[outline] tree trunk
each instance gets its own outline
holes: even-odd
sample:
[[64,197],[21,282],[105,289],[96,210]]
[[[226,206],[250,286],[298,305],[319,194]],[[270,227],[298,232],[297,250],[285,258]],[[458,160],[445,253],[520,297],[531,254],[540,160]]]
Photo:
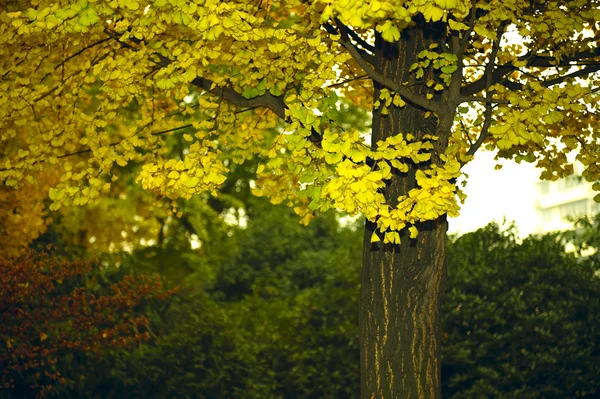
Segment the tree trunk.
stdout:
[[[410,239],[405,231],[401,233],[401,245],[371,244],[370,238],[375,226],[371,223],[367,223],[365,234],[361,277],[360,320],[361,348],[361,399],[388,399],[441,398],[440,361],[440,303],[443,283],[445,279],[445,251],[447,224],[445,216],[437,220],[418,225],[419,233],[417,239]],[[441,38],[433,26],[422,23],[403,32],[399,42],[392,44],[384,42],[380,37],[376,37],[375,70],[398,82],[410,82],[410,89],[423,95],[426,88],[421,81],[416,81],[408,70],[417,59],[417,54],[432,43],[440,44]],[[372,142],[375,149],[377,142],[393,135],[411,133],[417,137],[430,133],[441,134],[435,118],[425,118],[425,111],[408,103],[404,108],[389,107],[389,115],[383,115],[376,109],[373,114],[373,127]],[[386,188],[385,195],[387,202],[393,206],[397,204],[399,196],[407,194],[416,184],[415,173],[419,165],[413,165],[407,174],[396,172]],[[446,148],[449,131],[437,142],[432,162]],[[375,98],[379,95],[379,87],[375,83]]]

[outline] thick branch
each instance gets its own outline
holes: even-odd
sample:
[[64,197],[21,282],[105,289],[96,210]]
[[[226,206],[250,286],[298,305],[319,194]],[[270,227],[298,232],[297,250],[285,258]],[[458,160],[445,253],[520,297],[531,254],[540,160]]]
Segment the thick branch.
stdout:
[[270,109],[277,115],[284,120],[286,119],[285,114],[286,106],[281,96],[274,96],[268,92],[262,95],[253,98],[247,99],[233,89],[228,87],[223,87],[215,86],[211,80],[205,78],[197,77],[191,82],[196,86],[217,96],[224,99],[229,102],[241,107],[265,107]]
[[[285,112],[286,106],[281,96],[274,96],[268,92],[262,95],[249,99],[247,99],[230,87],[221,87],[214,85],[212,81],[208,79],[200,77],[196,77],[191,83],[198,87],[219,97],[231,103],[241,107],[265,107],[270,109],[281,118],[285,120]],[[159,53],[154,53],[158,58],[156,64],[163,68],[168,67],[173,61],[167,57]],[[114,39],[118,41],[121,46],[135,51],[138,50],[129,44],[119,40],[119,36],[107,29],[103,30]],[[141,43],[141,39],[131,38],[132,41],[137,44]]]
[[[361,40],[362,40],[358,35],[346,26],[336,19],[336,22],[340,28],[339,31],[329,23],[324,24],[323,26],[328,33],[332,35],[336,35],[340,34],[342,38],[342,42],[345,42],[354,47],[355,51],[359,54],[362,59],[372,65],[374,65],[375,61],[374,56],[366,51],[355,46],[351,41],[349,37],[350,36],[354,37],[355,36]],[[372,47],[365,42],[366,45],[372,48]]]
[[362,58],[355,46],[342,34],[340,42],[348,51],[352,57],[369,76],[369,77],[383,86],[399,94],[402,98],[411,103],[432,112],[440,112],[441,108],[439,104],[431,100],[429,100],[414,93],[374,70],[370,64]]
[[349,36],[355,41],[364,49],[371,52],[374,52],[375,50],[374,46],[373,46],[368,43],[363,39],[354,31],[352,29],[348,28],[347,32],[348,32]]

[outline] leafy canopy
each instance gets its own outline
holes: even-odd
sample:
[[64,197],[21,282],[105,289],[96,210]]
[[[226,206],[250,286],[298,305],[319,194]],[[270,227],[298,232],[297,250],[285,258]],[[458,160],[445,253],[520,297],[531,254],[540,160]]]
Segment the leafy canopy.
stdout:
[[[503,157],[538,163],[544,179],[555,179],[573,173],[565,154],[575,151],[589,181],[600,180],[596,103],[598,86],[593,78],[600,67],[599,1],[491,0],[312,0],[196,0],[33,0],[7,3],[0,14],[0,178],[7,187],[34,183],[41,169],[57,168],[62,180],[48,191],[53,207],[87,204],[110,190],[123,166],[140,166],[138,180],[144,188],[172,199],[213,191],[224,182],[231,164],[259,157],[255,193],[289,204],[307,223],[317,211],[338,208],[351,214],[362,213],[380,229],[371,240],[399,243],[399,230],[408,227],[412,238],[418,234],[416,225],[445,214],[456,215],[464,195],[455,184],[462,167],[482,145]],[[384,119],[391,109],[418,108],[436,128],[435,135],[411,130],[368,145],[362,131],[341,128],[338,107],[340,96]],[[439,39],[420,52],[407,81],[388,76],[379,64],[387,42],[396,42],[416,29],[436,31]],[[413,174],[415,186],[395,200],[386,199],[382,190],[394,174]],[[185,145],[179,156],[167,152],[164,137],[176,134]],[[265,134],[277,127],[278,134]]]

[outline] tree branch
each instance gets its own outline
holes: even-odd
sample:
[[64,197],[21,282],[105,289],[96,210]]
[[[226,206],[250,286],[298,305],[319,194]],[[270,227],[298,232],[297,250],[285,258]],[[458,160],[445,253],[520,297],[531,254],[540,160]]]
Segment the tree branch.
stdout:
[[[262,95],[249,99],[247,99],[230,87],[221,87],[214,84],[211,80],[201,77],[196,77],[191,83],[196,86],[219,97],[224,99],[233,104],[242,107],[265,107],[270,109],[281,118],[285,120],[285,111],[286,107],[282,96],[274,96],[268,92]],[[156,64],[163,68],[168,67],[173,61],[158,52],[152,53],[158,57]],[[126,42],[120,41],[118,35],[105,28],[104,32],[119,42],[121,46],[136,51],[138,50]],[[141,43],[141,39],[131,38],[132,41],[137,44]]]
[[499,51],[505,25],[501,25],[498,29],[497,35],[497,39],[493,44],[489,59],[486,65],[486,70],[484,75],[486,78],[486,85],[485,89],[486,93],[486,108],[484,114],[484,122],[480,133],[477,139],[465,154],[469,156],[473,156],[483,143],[488,135],[489,127],[491,126],[491,122],[493,107],[493,93],[490,89],[493,83],[492,79],[493,75],[492,73],[495,67],[495,61]]
[[106,38],[93,43],[83,48],[64,59],[64,60],[55,67],[55,70],[64,65],[69,61],[74,58],[81,54],[87,50],[110,40],[112,39],[110,38]]
[[550,87],[557,84],[561,83],[567,79],[571,78],[575,78],[581,76],[585,76],[600,70],[600,64],[596,65],[593,65],[556,78],[547,80],[542,82],[541,85],[545,87]]
[[469,42],[470,36],[473,31],[477,19],[476,14],[477,7],[476,9],[477,0],[472,0],[469,21],[469,26],[468,31],[464,32],[464,36],[460,42],[460,46],[457,55],[463,55],[467,48]]
[[348,30],[347,31],[350,37],[356,41],[361,47],[367,51],[374,52],[375,50],[374,46],[373,46],[368,43],[357,34],[356,32],[349,28],[347,28]]
[[[557,63],[555,57],[545,56],[541,56],[533,54],[527,54],[518,58],[518,61],[527,61],[526,67],[545,67],[568,66],[573,66],[571,62],[575,62],[593,58],[600,56],[600,47],[593,50],[583,51],[569,57],[565,57]],[[492,84],[498,83],[511,73],[518,69],[510,61],[498,67],[493,73],[492,80]],[[485,75],[479,79],[465,86],[461,90],[461,95],[466,96],[472,95],[485,89],[486,81]],[[508,81],[502,84],[513,90],[519,90],[523,88],[522,84],[515,82]],[[556,84],[563,81],[558,81],[550,85]]]
[[[348,51],[352,57],[366,73],[369,77],[383,86],[397,93],[407,101],[429,111],[436,112],[440,112],[441,108],[439,104],[431,100],[429,100],[414,93],[374,70],[370,64],[363,59],[354,45],[342,34],[340,42]],[[332,28],[330,24],[326,24]]]
[[[352,46],[362,59],[369,63],[370,65],[374,65],[375,61],[374,56],[366,51],[359,48],[354,45],[351,41],[349,37],[353,34],[360,39],[357,34],[350,29],[336,18],[335,21],[339,28],[337,29],[330,24],[326,22],[323,26],[329,34],[335,35],[340,34],[342,39],[341,42],[346,48],[346,44],[344,42]],[[365,44],[369,45],[365,41]]]
[[473,96],[461,96],[459,100],[461,104],[467,102],[480,102],[488,104],[510,104],[510,101],[506,100],[489,98],[485,97]]
[[345,80],[341,82],[331,84],[325,87],[330,88],[337,87],[355,81],[364,79],[369,77],[369,76],[365,74],[359,76],[350,78]]
[[465,155],[473,156],[483,143],[487,137],[487,136],[491,122],[492,113],[493,109],[491,104],[487,104],[484,116],[484,122],[480,133],[477,139],[469,149]]
[[250,107],[254,108],[259,107],[265,107],[270,109],[277,115],[284,120],[286,119],[285,112],[287,108],[283,100],[282,96],[274,96],[268,92],[262,95],[253,98],[247,99],[233,89],[228,87],[223,87],[215,86],[211,80],[197,76],[191,83],[200,88],[228,101],[229,102],[241,107]]

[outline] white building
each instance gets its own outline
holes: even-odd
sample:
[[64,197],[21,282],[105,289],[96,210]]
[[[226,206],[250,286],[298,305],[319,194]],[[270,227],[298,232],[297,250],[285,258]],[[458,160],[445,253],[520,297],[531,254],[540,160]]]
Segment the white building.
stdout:
[[572,224],[569,219],[588,215],[590,216],[600,212],[600,204],[594,202],[593,198],[596,193],[592,189],[592,184],[584,180],[581,176],[584,166],[575,162],[574,167],[575,171],[574,175],[555,181],[541,181],[537,183],[538,191],[538,198],[536,202],[537,219],[536,232],[540,234],[555,231],[565,230],[571,228]]
[[[476,155],[475,160],[466,166],[465,171],[469,176],[466,188],[467,198],[458,218],[451,218],[449,233],[462,234],[478,229],[493,221],[500,223],[504,220],[515,223],[522,239],[531,234],[540,234],[568,229],[573,226],[566,218],[600,213],[600,206],[593,201],[594,193],[589,182],[585,182],[580,176],[584,166],[574,164],[575,173],[573,176],[553,182],[539,180],[540,170],[528,163],[516,164],[510,161],[496,161],[492,152],[482,151]],[[495,170],[494,166],[499,162],[505,166],[500,170]]]

